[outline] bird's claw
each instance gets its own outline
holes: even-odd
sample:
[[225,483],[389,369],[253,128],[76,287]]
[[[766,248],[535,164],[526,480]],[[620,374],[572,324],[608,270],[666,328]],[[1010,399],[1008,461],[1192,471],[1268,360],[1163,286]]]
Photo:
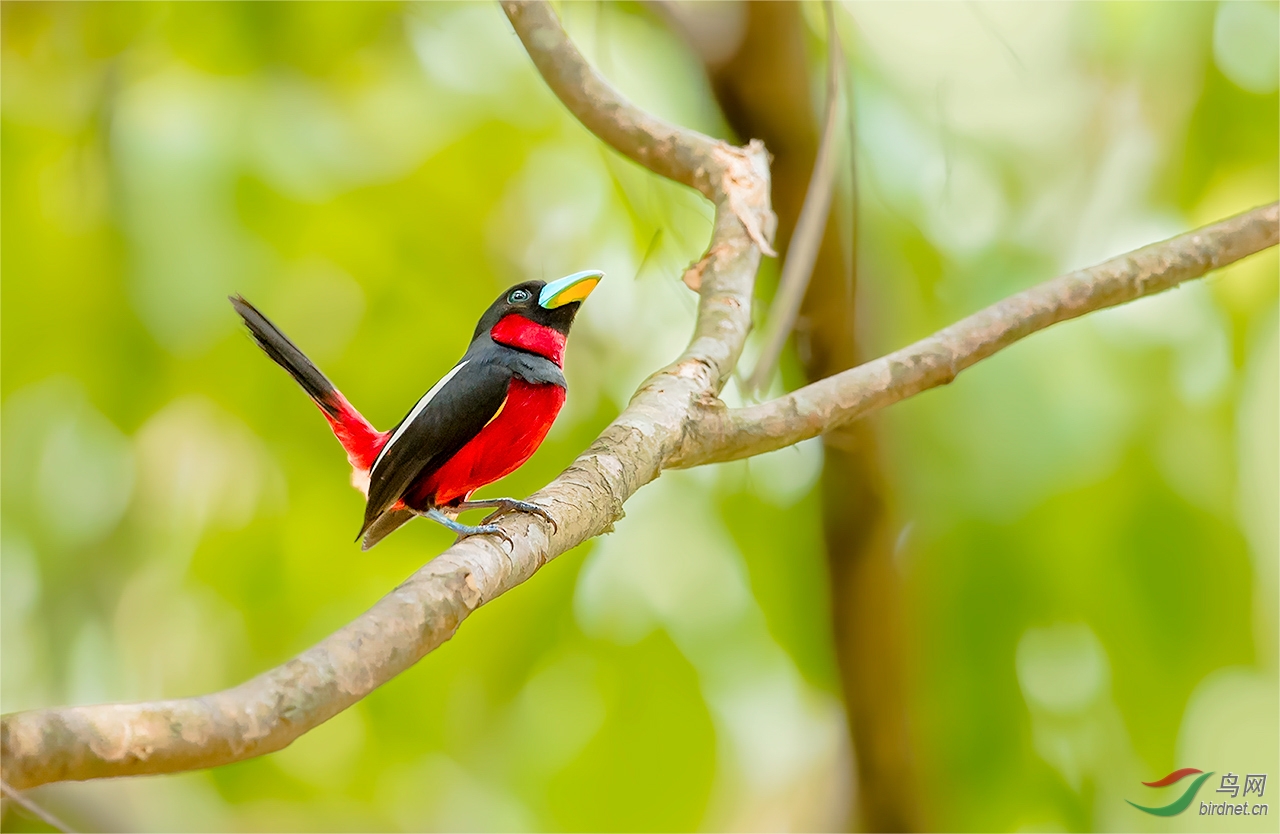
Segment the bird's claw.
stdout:
[[433,520],[458,534],[455,544],[470,536],[492,534],[501,538],[509,544],[513,553],[515,548],[514,542],[506,532],[496,525],[484,523],[476,526],[469,526],[461,523],[445,514],[438,508],[433,507],[423,512],[418,513]]
[[538,516],[549,524],[554,532],[558,531],[558,524],[547,510],[535,503],[511,499],[498,506],[496,510],[484,519],[484,523],[486,524],[512,512],[522,512]]
[[468,531],[460,533],[455,541],[456,544],[464,539],[475,535],[492,534],[502,539],[509,545],[511,550],[514,551],[515,547],[513,539],[500,527],[495,524],[482,523],[482,524],[475,526]]

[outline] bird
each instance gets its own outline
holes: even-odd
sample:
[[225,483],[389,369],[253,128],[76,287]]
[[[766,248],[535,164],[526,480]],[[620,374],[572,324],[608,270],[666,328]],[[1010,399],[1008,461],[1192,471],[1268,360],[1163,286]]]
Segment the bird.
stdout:
[[[567,386],[563,373],[566,339],[580,306],[605,275],[600,270],[584,270],[550,282],[536,280],[515,284],[500,295],[481,316],[467,349],[457,363],[418,400],[399,423],[389,431],[379,432],[277,326],[240,294],[228,298],[258,346],[299,384],[321,411],[352,465],[352,485],[367,498],[358,540],[366,551],[417,515],[430,518],[462,537],[495,533],[514,548],[510,538],[493,520],[510,511],[535,514],[555,527],[555,520],[538,504],[512,498],[470,499],[474,491],[515,471],[529,459],[543,441],[566,400]],[[458,513],[481,507],[495,510],[479,525],[466,525],[457,520]]]

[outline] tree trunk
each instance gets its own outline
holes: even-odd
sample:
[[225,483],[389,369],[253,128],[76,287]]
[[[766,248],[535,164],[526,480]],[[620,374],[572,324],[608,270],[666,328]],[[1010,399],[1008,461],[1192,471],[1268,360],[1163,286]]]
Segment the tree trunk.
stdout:
[[[826,549],[832,595],[832,625],[856,764],[856,825],[872,831],[906,831],[920,828],[914,785],[906,699],[901,578],[893,562],[894,537],[887,486],[880,470],[874,426],[867,419],[824,435],[823,501]],[[784,257],[803,204],[820,134],[811,97],[811,84],[800,7],[794,3],[744,2],[745,25],[736,49],[706,61],[713,89],[730,127],[741,137],[762,139],[773,156],[773,202],[779,223],[776,249]],[[829,222],[796,328],[797,348],[809,382],[827,377],[857,364],[854,296],[834,214]]]

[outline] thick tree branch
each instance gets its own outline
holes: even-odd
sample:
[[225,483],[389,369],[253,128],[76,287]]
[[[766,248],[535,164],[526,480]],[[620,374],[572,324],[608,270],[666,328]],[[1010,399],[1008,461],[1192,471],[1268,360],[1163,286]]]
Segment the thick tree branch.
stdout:
[[512,553],[493,536],[464,539],[430,562],[353,622],[292,660],[235,688],[203,697],[134,704],[84,706],[30,711],[4,716],[0,727],[3,779],[19,790],[54,781],[173,772],[220,765],[275,751],[369,694],[448,639],[470,612],[531,577],[546,561],[607,530],[622,514],[622,503],[657,474],[680,443],[697,402],[715,397],[735,364],[748,331],[754,277],[775,221],[769,206],[768,156],[758,142],[741,149],[660,122],[627,102],[584,62],[545,3],[504,3],[504,9],[550,87],[590,129],[653,171],[697,188],[716,202],[715,228],[707,255],[694,267],[702,290],[694,338],[680,358],[645,381],[627,408],[563,474],[532,498],[559,520],[556,530],[528,515],[509,516],[500,522],[514,542]]
[[709,407],[670,466],[681,468],[748,457],[784,447],[818,435],[928,389],[949,383],[963,370],[1036,331],[1085,314],[1166,290],[1277,244],[1280,203],[1273,203],[1165,241],[1130,252],[1094,267],[1069,273],[1007,298],[909,346],[760,405],[733,410]]

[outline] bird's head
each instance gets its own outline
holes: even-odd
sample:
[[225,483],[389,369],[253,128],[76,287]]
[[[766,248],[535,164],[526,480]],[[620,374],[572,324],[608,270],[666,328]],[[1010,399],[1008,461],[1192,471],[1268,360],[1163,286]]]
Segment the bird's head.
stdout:
[[565,339],[581,304],[603,277],[604,273],[595,269],[576,273],[551,282],[531,281],[520,283],[504,291],[485,313],[477,326],[473,339],[487,333],[495,342],[546,356],[559,364],[562,360]]

